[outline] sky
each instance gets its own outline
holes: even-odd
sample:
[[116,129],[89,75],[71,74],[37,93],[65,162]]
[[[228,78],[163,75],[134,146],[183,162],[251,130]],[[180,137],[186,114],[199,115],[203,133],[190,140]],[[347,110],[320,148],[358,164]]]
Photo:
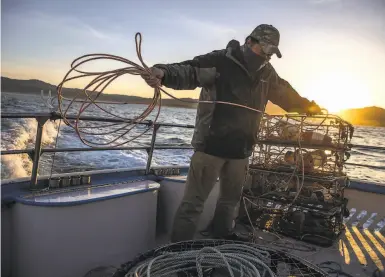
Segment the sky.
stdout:
[[[280,48],[282,59],[274,57],[271,62],[280,76],[286,80],[303,96],[334,112],[344,109],[368,106],[379,106],[385,108],[385,0],[231,0],[102,0],[1,0],[1,76],[23,79],[38,79],[56,85],[62,80],[74,59],[84,54],[105,53],[122,56],[135,62],[139,62],[136,56],[134,38],[136,31],[143,34],[143,57],[147,65],[183,61],[219,49],[223,49],[232,38],[242,42],[258,24],[272,24],[281,32]],[[127,76],[113,83],[106,92],[150,97],[153,92],[138,76]],[[189,91],[171,91],[177,97],[199,97],[199,90]],[[108,69],[121,64],[98,63],[91,65],[92,69]],[[80,80],[68,83],[68,87],[82,87],[86,82]]]

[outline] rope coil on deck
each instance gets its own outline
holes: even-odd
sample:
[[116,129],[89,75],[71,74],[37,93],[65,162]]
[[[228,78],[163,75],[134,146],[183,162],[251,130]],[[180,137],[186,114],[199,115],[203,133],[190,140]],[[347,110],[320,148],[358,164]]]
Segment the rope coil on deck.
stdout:
[[121,266],[114,276],[119,277],[135,277],[186,276],[197,277],[220,276],[242,276],[249,277],[262,276],[266,277],[277,276],[312,276],[316,277],[328,276],[325,271],[316,265],[287,252],[264,246],[251,243],[222,240],[215,240],[208,239],[204,240],[183,241],[162,246],[146,252]]
[[221,268],[226,270],[231,277],[240,275],[245,277],[276,276],[266,263],[268,263],[269,253],[258,249],[243,245],[222,245],[217,247],[205,247],[199,250],[192,250],[183,252],[165,253],[141,264],[126,275],[127,277],[131,276],[139,277],[144,276],[151,277],[156,277],[171,276],[180,272],[193,271],[197,271],[199,277],[204,277],[204,270],[211,269],[209,270]]

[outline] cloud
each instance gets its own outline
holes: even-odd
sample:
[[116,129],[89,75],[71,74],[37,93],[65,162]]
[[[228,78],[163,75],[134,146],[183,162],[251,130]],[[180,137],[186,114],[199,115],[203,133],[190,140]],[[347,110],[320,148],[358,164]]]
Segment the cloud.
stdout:
[[198,32],[204,31],[204,32],[208,33],[213,36],[217,36],[232,35],[236,33],[235,29],[211,22],[194,19],[192,18],[182,17],[181,23],[193,31]]
[[[184,15],[177,15],[179,16],[172,15],[176,19],[171,21],[178,22],[178,27],[184,29],[181,31],[187,33],[190,35],[194,35],[200,37],[207,37],[215,39],[220,39],[220,40],[224,39],[226,40],[232,37],[237,33],[236,29],[221,24],[203,20],[199,19],[192,18]],[[170,22],[170,18],[168,17],[168,21]]]
[[103,32],[92,27],[83,23],[80,24],[83,26],[84,30],[89,32],[93,37],[100,39],[113,39],[113,37],[112,36],[107,34],[108,33]]
[[103,29],[98,28],[87,22],[75,17],[64,15],[53,15],[45,13],[38,11],[29,11],[25,14],[20,13],[16,14],[13,14],[13,21],[27,21],[26,23],[32,28],[34,27],[41,32],[48,29],[55,30],[59,33],[65,33],[70,35],[81,36],[87,38],[92,38],[102,40],[117,40],[121,39],[120,34],[114,33],[106,29],[102,30]]

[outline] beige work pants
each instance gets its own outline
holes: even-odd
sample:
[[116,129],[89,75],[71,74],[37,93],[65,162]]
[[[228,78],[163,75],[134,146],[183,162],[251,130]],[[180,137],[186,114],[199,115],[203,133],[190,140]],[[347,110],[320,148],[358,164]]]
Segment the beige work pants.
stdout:
[[171,238],[172,242],[188,240],[192,240],[196,231],[200,216],[203,211],[204,205],[219,176],[220,182],[220,194],[217,203],[213,220],[211,224],[213,237],[222,237],[228,235],[231,231],[237,205],[241,198],[242,188],[246,178],[248,167],[248,158],[244,159],[226,159],[210,155],[197,151],[192,157],[188,174],[184,196],[175,216]]

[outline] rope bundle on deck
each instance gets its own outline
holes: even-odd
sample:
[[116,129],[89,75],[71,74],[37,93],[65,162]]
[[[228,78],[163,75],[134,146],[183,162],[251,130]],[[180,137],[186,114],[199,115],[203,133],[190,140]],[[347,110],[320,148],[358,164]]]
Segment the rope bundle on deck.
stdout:
[[177,276],[174,274],[189,272],[195,273],[199,277],[203,277],[206,270],[220,269],[226,272],[226,276],[231,276],[258,277],[263,276],[265,277],[276,276],[269,266],[270,260],[270,256],[269,252],[249,246],[241,244],[224,244],[216,247],[204,247],[199,250],[193,250],[178,252],[166,252],[154,258],[145,261],[129,271],[126,275],[128,277],[156,277]]

